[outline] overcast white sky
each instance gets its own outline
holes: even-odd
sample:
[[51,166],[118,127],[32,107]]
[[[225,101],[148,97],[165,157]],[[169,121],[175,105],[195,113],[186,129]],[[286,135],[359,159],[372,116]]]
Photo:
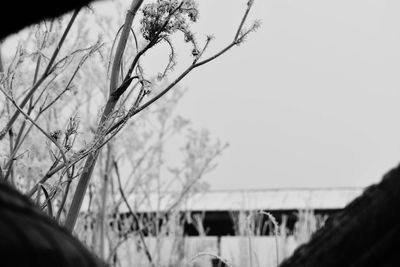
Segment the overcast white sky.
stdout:
[[[262,19],[262,28],[248,38],[247,42],[215,61],[189,75],[181,84],[189,89],[179,107],[179,113],[193,122],[196,126],[209,129],[214,136],[231,144],[220,159],[218,168],[204,178],[215,189],[226,189],[300,187],[363,186],[380,181],[383,174],[400,162],[400,12],[400,2],[395,0],[257,0],[249,19]],[[212,51],[231,41],[246,4],[246,0],[200,0],[200,22],[194,27],[198,33],[213,33],[216,39],[211,47]],[[180,68],[190,63],[182,58]],[[131,0],[123,0],[127,7]]]
[[[209,129],[214,135],[230,143],[230,147],[225,152],[217,169],[204,178],[216,189],[289,187],[365,186],[380,180],[383,174],[400,161],[400,27],[400,2],[396,0],[337,0],[333,1],[315,0],[257,0],[250,18],[260,18],[263,24],[260,30],[248,38],[247,42],[216,61],[190,75],[182,84],[190,88],[179,108],[180,113],[192,120],[196,125]],[[201,11],[198,31],[214,33],[217,38],[216,47],[231,39],[246,1],[218,0],[201,0],[200,5]]]

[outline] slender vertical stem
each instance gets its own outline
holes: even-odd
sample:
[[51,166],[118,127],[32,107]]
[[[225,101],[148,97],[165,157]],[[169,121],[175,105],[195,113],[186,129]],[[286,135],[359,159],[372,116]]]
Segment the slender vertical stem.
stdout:
[[[121,95],[112,95],[118,88],[119,67],[125,48],[131,26],[136,13],[143,1],[144,0],[133,0],[130,9],[127,13],[123,30],[122,32],[114,59],[110,84],[110,95],[102,115],[98,128],[97,138],[104,139],[101,135],[100,131],[107,119],[111,114]],[[76,191],[73,198],[70,209],[67,216],[65,227],[72,232],[81,208],[82,202],[85,194],[96,163],[99,152],[99,150],[89,155],[87,159],[82,173],[79,180]]]
[[101,192],[101,203],[99,215],[100,233],[100,239],[99,250],[100,254],[99,254],[101,259],[105,259],[105,238],[106,218],[106,214],[107,196],[110,172],[111,172],[111,163],[112,151],[112,147],[110,143],[108,143],[107,146],[107,152],[105,166],[104,171],[103,182]]
[[[7,170],[7,173],[5,177],[4,175],[4,179],[7,180],[9,175],[10,175],[11,178],[10,181],[12,185],[15,185],[14,177],[13,160],[14,162],[13,158],[14,142],[14,133],[12,128],[11,127],[8,131],[9,139],[9,157],[11,161],[11,163]],[[0,73],[2,73],[4,72],[4,68],[3,61],[1,55],[1,46],[0,48]],[[8,115],[10,115],[11,110],[10,109],[9,103],[8,101],[6,107]]]
[[[119,191],[123,200],[125,204],[128,208],[130,214],[134,220],[137,228],[139,228],[140,227],[139,220],[136,215],[133,211],[132,207],[130,205],[122,187],[121,179],[117,162],[113,160],[114,169],[116,173],[117,177]],[[139,231],[138,233],[144,249],[145,254],[148,259],[151,266],[154,267],[156,266],[154,262],[151,254],[145,241],[143,232]]]
[[118,81],[123,53],[124,53],[126,45],[130,33],[132,22],[133,24],[133,19],[136,13],[143,1],[144,0],[133,0],[131,4],[130,8],[126,16],[125,21],[117,48],[115,54],[111,72],[110,83],[110,95],[114,93],[118,86]]
[[[12,128],[10,128],[8,132],[9,134],[9,143],[10,157],[13,154],[14,146],[13,147],[14,139],[14,133]],[[14,160],[12,160],[9,168],[10,174],[10,182],[14,187],[15,185],[15,173],[13,164]]]

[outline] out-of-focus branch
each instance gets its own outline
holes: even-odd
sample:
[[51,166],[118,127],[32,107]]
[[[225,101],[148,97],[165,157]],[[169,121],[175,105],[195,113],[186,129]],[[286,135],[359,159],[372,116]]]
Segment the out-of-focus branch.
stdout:
[[[87,59],[91,56],[102,47],[102,44],[97,43],[87,48],[79,51],[84,51],[89,50],[89,52],[83,56],[74,71],[71,77],[63,90],[52,100],[45,106],[47,98],[43,101],[43,103],[35,117],[34,121],[36,122],[43,113],[57,102],[62,96],[66,92],[70,89],[70,86],[75,77]],[[11,172],[14,159],[16,154],[32,128],[33,124],[31,124],[27,131],[24,132],[26,124],[26,121],[24,120],[20,128],[16,139],[15,140],[12,153],[10,155],[8,162],[4,165],[7,170],[7,172],[4,178],[7,179]],[[49,85],[56,77],[55,75],[48,83],[41,92],[37,98],[36,101],[30,101],[29,109],[28,110],[27,115],[30,115],[33,109],[37,104],[41,98],[46,89]],[[36,77],[38,70],[38,65],[37,63],[35,73],[35,77]],[[36,78],[33,79],[35,83]],[[33,100],[33,98],[29,99]]]
[[213,154],[209,156],[197,173],[191,182],[186,185],[175,200],[167,209],[163,211],[163,215],[154,217],[150,220],[144,225],[140,228],[129,231],[125,233],[121,239],[117,242],[109,256],[109,260],[115,254],[117,250],[128,238],[130,234],[137,233],[141,233],[143,232],[156,223],[156,219],[160,219],[167,216],[177,207],[188,194],[193,187],[196,183],[205,173],[209,169],[211,162],[227,147],[227,143],[225,145],[216,150]]
[[59,151],[61,154],[64,161],[64,164],[67,164],[67,172],[68,170],[68,162],[62,147],[61,147],[59,143],[55,140],[44,130],[27,114],[23,111],[13,99],[5,92],[1,86],[0,85],[0,90],[6,97],[17,109],[24,117],[28,120],[44,135],[59,149]]
[[[117,178],[119,191],[123,200],[129,211],[129,213],[135,221],[136,227],[139,227],[139,220],[130,205],[126,197],[123,189],[122,186],[119,170],[117,162],[114,159],[113,164]],[[155,267],[153,260],[144,238],[143,232],[138,232],[140,238],[147,258],[148,258],[149,262],[152,267]]]
[[[59,42],[50,59],[44,72],[29,91],[19,105],[20,109],[23,109],[27,102],[31,99],[33,95],[40,86],[51,73],[52,68],[55,60],[69,32],[69,31],[73,24],[80,10],[78,9],[74,11],[74,12]],[[4,129],[0,131],[0,141],[2,140],[8,131],[12,126],[15,122],[19,115],[20,111],[19,108],[7,123]]]

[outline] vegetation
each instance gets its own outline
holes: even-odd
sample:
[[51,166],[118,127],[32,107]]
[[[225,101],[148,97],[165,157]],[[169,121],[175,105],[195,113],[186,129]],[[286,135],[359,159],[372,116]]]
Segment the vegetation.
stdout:
[[[209,55],[207,50],[213,38],[208,35],[204,41],[199,41],[189,27],[199,19],[198,5],[192,0],[160,0],[145,5],[139,0],[133,0],[126,15],[123,26],[114,28],[110,18],[95,16],[96,9],[79,9],[59,19],[46,20],[19,35],[14,56],[4,56],[0,61],[0,158],[0,179],[7,182],[28,196],[55,221],[73,231],[78,220],[80,222],[75,232],[103,259],[110,263],[115,263],[115,251],[131,234],[140,238],[150,264],[155,264],[143,237],[143,231],[153,231],[158,237],[164,229],[157,224],[167,224],[166,216],[171,217],[175,209],[190,192],[204,188],[199,179],[215,167],[215,158],[226,148],[226,144],[213,140],[207,131],[193,129],[188,121],[174,114],[174,109],[184,92],[177,84],[192,71],[212,61],[244,41],[247,36],[260,25],[256,22],[246,29],[245,24],[252,5],[250,0],[231,41],[217,53]],[[141,201],[145,201],[148,193],[155,190],[160,192],[177,187],[179,194],[168,203],[167,211],[147,221],[136,216],[136,211]],[[192,63],[181,73],[177,74],[172,70],[177,63],[174,43],[181,32],[191,50]],[[160,66],[155,66],[148,70],[141,63],[154,48],[165,44],[170,50],[168,60],[161,72],[150,72]],[[181,163],[171,165],[165,155],[165,147],[171,138],[181,139]],[[118,210],[123,205],[128,207],[132,225],[122,229],[118,217]],[[118,231],[111,230],[118,225]],[[98,25],[95,30],[91,25]]]

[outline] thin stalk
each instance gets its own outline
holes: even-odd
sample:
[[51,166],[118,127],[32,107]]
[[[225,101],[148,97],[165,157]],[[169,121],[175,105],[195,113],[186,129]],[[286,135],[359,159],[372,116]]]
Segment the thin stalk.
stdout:
[[109,180],[111,161],[112,153],[111,155],[112,149],[110,142],[107,146],[107,153],[105,166],[104,170],[105,172],[103,178],[104,176],[101,192],[101,203],[99,215],[100,233],[100,239],[99,250],[101,259],[105,259],[105,232],[106,224],[105,220],[106,214],[107,196]]
[[[101,129],[109,116],[110,116],[121,95],[112,95],[118,88],[119,67],[126,45],[133,19],[143,0],[133,0],[130,9],[127,13],[123,30],[119,42],[114,59],[110,83],[110,96],[107,102],[98,127],[98,132],[97,136],[102,140],[101,133]],[[72,201],[70,209],[68,213],[65,225],[68,231],[72,232],[81,208],[82,202],[95,166],[100,150],[97,150],[88,156],[85,165],[78,183],[77,188]]]
[[[6,97],[17,109],[24,117],[28,120],[44,135],[59,149],[59,151],[61,154],[65,164],[68,164],[68,162],[62,147],[61,147],[59,143],[55,140],[45,131],[27,114],[23,111],[13,99],[0,87],[0,90]],[[67,169],[68,171],[68,167],[67,165]]]
[[[9,134],[9,148],[10,158],[13,153],[14,147],[13,142],[14,144],[14,134],[12,128],[10,128],[8,132]],[[12,164],[11,164],[7,171],[7,173],[11,173],[11,184],[14,185],[14,172]],[[0,74],[2,74],[4,73],[4,69],[1,50],[1,42],[0,45]],[[9,115],[10,113],[10,109],[8,103],[7,105],[7,111]],[[8,176],[9,175],[7,175],[4,177],[6,181]],[[1,172],[1,176],[3,179],[3,175]]]
[[[13,145],[14,141],[14,137],[13,128],[11,127],[8,132],[9,132],[9,145],[10,155],[14,154],[13,153],[14,147]],[[11,184],[15,186],[15,173],[13,164],[14,160],[12,160],[9,168],[10,176],[10,180]],[[6,175],[6,179],[7,181],[7,177]]]
[[[49,75],[50,75],[53,70],[53,64],[70,30],[70,29],[74,22],[80,10],[81,9],[76,9],[73,14],[56,48],[53,53],[51,58],[44,72],[29,91],[19,105],[22,110],[26,104],[32,97],[35,92]],[[6,126],[0,133],[0,141],[3,139],[6,133],[12,126],[14,124],[20,113],[20,110],[17,110],[8,122]]]
[[[58,221],[58,224],[60,219],[61,213],[64,208],[69,191],[72,180],[72,179],[68,177],[68,178],[64,194],[59,208],[57,212],[56,219],[57,223]],[[72,168],[73,169],[71,173],[72,175],[74,172],[74,166],[76,165],[73,165]]]
[[[113,163],[117,177],[119,189],[119,191],[123,200],[125,204],[128,208],[130,214],[135,221],[136,226],[139,227],[139,221],[136,215],[131,207],[123,190],[120,176],[117,162],[113,160]],[[152,267],[155,267],[155,265],[149,250],[146,244],[144,237],[143,232],[138,232],[138,233],[142,243],[147,259],[148,257],[149,262]]]
[[[12,145],[12,129],[11,127],[9,131],[10,135],[10,160],[11,159],[9,168],[11,171],[11,181],[13,184],[14,180],[13,161],[11,157],[14,157],[18,150],[20,146],[20,139],[22,144],[22,142],[21,138],[26,125],[26,121],[24,120],[21,125],[16,138],[15,141],[14,145]],[[41,60],[41,55],[39,52],[38,57],[36,64],[34,76],[33,80],[33,84],[34,86],[37,81],[38,76]],[[29,101],[29,106],[27,114],[30,115],[34,107],[33,98],[33,94]],[[46,37],[44,37],[40,48],[42,49],[45,43],[46,39]],[[6,180],[8,177],[8,175],[6,175]]]
[[279,251],[279,244],[278,240],[279,232],[279,225],[276,219],[271,213],[263,211],[259,211],[259,213],[266,215],[270,221],[271,221],[274,226],[275,247],[276,259],[276,266],[278,266],[280,262]]

